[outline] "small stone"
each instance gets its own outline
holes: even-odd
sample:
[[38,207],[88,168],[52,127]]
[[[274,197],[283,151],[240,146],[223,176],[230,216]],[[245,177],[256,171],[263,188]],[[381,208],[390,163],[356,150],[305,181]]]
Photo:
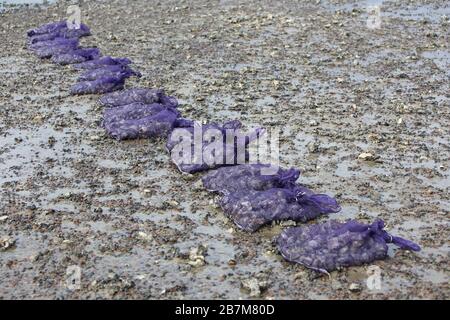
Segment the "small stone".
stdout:
[[268,285],[266,281],[259,281],[259,280],[255,278],[250,278],[252,279],[247,279],[242,281],[241,283],[243,288],[248,291],[250,292],[250,297],[254,297],[257,298],[261,296],[262,292],[266,289]]
[[296,225],[298,224],[295,221],[291,220],[285,220],[287,221],[282,221],[280,222],[280,226],[285,227],[297,226]]
[[302,271],[300,272],[296,272],[298,273],[294,274],[294,280],[298,280],[307,278],[308,274],[306,271]]
[[43,117],[40,115],[36,115],[38,116],[35,116],[32,120],[33,123],[38,124],[42,124],[44,121]]
[[2,216],[0,216],[0,222],[3,222],[7,220],[8,218],[8,216],[6,215]]
[[199,190],[203,189],[203,184],[201,179],[199,180],[197,180],[194,184],[193,186],[195,190]]
[[357,292],[361,291],[361,286],[359,284],[355,283],[351,283],[349,287],[349,290],[352,292]]
[[93,141],[97,141],[101,139],[100,136],[96,135],[92,135],[94,136],[90,136],[90,140]]
[[166,202],[172,207],[177,207],[179,206],[179,202],[178,202],[174,200],[170,200]]
[[0,238],[0,251],[5,251],[11,248],[15,245],[15,240],[11,239],[12,238],[5,236],[7,237],[4,237]]
[[137,237],[143,240],[148,241],[152,241],[153,239],[154,238],[150,235],[144,232],[140,231],[138,232],[137,233]]
[[191,249],[189,255],[189,259],[188,264],[194,267],[200,267],[205,265],[206,264],[204,255],[206,254],[207,248],[201,245],[199,246]]
[[365,161],[373,161],[379,158],[379,156],[377,156],[369,152],[362,152],[358,157],[358,159]]
[[312,141],[308,143],[307,146],[308,151],[312,153],[316,153],[320,151],[319,150],[320,146],[318,142],[314,142]]

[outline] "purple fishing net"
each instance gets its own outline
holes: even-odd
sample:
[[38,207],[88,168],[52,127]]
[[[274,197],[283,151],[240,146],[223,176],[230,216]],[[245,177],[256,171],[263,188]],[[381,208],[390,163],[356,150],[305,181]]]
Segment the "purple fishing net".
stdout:
[[166,137],[173,128],[180,113],[174,108],[163,105],[164,104],[154,103],[149,105],[138,103],[134,103],[129,105],[106,109],[104,113],[103,125],[108,134],[112,137],[119,140],[145,138]]
[[[203,125],[192,123],[188,126],[178,127],[174,129],[170,136],[166,145],[167,149],[171,154],[172,160],[181,172],[188,173],[193,173],[221,167],[228,165],[236,165],[241,161],[243,162],[248,161],[247,145],[262,133],[262,129],[257,129],[249,133],[244,135],[240,132],[241,124],[238,120],[226,122],[223,126],[214,123]],[[217,135],[220,140],[217,145],[215,140],[211,141],[206,135]],[[243,142],[240,147],[235,136],[240,136]],[[199,131],[200,141],[196,141],[195,129]],[[215,145],[219,148],[213,150],[208,150]]]
[[81,49],[78,49],[61,54],[57,54],[53,55],[51,59],[53,63],[64,65],[79,63],[86,61],[95,59],[101,56],[100,50],[96,48],[85,48]]
[[91,81],[102,78],[109,77],[117,77],[121,76],[123,72],[127,72],[127,77],[134,76],[141,77],[140,73],[133,70],[127,66],[121,65],[105,65],[100,68],[88,70],[82,74],[78,77],[78,81]]
[[272,188],[283,188],[293,186],[300,175],[300,171],[294,168],[286,170],[278,168],[269,174],[264,174],[264,170],[272,169],[270,165],[262,164],[243,164],[243,165],[224,167],[208,172],[202,179],[203,184],[206,189],[210,191],[220,192],[224,194],[249,189],[259,191],[263,191]]
[[77,64],[75,64],[72,66],[74,69],[81,70],[94,70],[92,69],[102,68],[106,66],[111,66],[115,65],[124,66],[131,64],[132,62],[130,59],[126,58],[114,58],[110,56],[106,56],[96,59]]
[[323,272],[331,271],[341,267],[346,267],[365,264],[377,260],[387,258],[387,243],[392,243],[398,246],[402,249],[419,251],[420,247],[416,244],[412,242],[389,234],[383,230],[385,223],[381,220],[377,220],[371,224],[363,224],[356,221],[350,221],[345,223],[341,223],[336,221],[330,221],[320,224],[289,228],[283,231],[277,240],[278,248],[284,258],[289,261],[298,263],[315,270]]
[[160,103],[165,105],[168,107],[172,107],[176,108],[178,104],[177,100],[174,97],[166,96],[163,89],[159,89],[135,88],[112,93],[102,96],[99,101],[103,106],[111,107],[115,107],[132,104],[133,103],[141,103],[145,104]]

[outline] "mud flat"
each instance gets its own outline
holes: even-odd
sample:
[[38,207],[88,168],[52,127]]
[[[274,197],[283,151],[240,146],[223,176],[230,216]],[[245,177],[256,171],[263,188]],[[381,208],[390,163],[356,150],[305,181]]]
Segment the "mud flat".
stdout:
[[[447,1],[386,1],[381,4],[381,25],[369,29],[367,9],[361,3],[338,1],[219,1],[90,1],[82,6],[82,16],[95,33],[81,42],[98,45],[107,54],[130,57],[143,75],[140,86],[162,87],[180,99],[182,111],[186,116],[209,121],[239,118],[243,123],[281,129],[281,165],[301,168],[301,181],[316,191],[337,196],[344,210],[330,218],[341,219],[356,218],[368,223],[378,216],[386,221],[391,232],[419,243],[423,249],[419,254],[392,250],[389,259],[375,263],[382,272],[381,288],[374,290],[366,286],[369,266],[355,267],[321,276],[298,265],[285,262],[276,251],[271,239],[283,229],[280,224],[269,225],[251,236],[237,230],[214,204],[214,197],[197,186],[200,175],[181,175],[169,160],[162,141],[115,142],[107,137],[99,126],[102,111],[94,96],[72,97],[67,94],[77,75],[72,70],[38,60],[26,50],[25,30],[65,16],[66,1],[44,7],[8,8],[0,13],[1,56],[0,61],[0,245],[0,298],[153,298],[228,298],[297,299],[302,298],[399,299],[449,298],[450,119],[449,86],[449,26]],[[67,267],[81,267],[80,288],[67,288]],[[357,157],[370,152],[378,161],[366,161]]]

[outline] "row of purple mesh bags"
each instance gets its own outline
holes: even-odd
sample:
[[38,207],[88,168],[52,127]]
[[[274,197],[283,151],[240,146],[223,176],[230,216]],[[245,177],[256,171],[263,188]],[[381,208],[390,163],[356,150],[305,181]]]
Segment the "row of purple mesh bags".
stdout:
[[[82,23],[79,29],[70,29],[65,21],[43,25],[28,32],[30,50],[40,57],[61,65],[71,65],[74,69],[83,71],[77,82],[71,89],[71,94],[104,94],[99,101],[104,107],[103,126],[110,137],[120,140],[146,138],[167,138],[166,148],[171,154],[173,161],[182,173],[194,173],[210,170],[201,178],[205,189],[221,194],[220,204],[225,214],[241,229],[248,232],[254,232],[263,226],[274,221],[291,220],[303,223],[326,214],[339,212],[341,208],[335,199],[323,194],[317,194],[297,182],[300,175],[299,170],[278,168],[270,174],[264,174],[271,166],[267,164],[239,164],[236,140],[227,138],[241,130],[242,124],[237,120],[219,124],[215,123],[201,124],[181,117],[176,98],[165,95],[164,90],[141,88],[124,89],[125,81],[130,76],[140,77],[139,73],[132,70],[130,59],[102,56],[98,48],[82,48],[79,44],[79,38],[90,35],[90,29]],[[352,220],[344,223],[332,220],[318,224],[309,224],[285,229],[276,239],[278,249],[284,258],[320,272],[329,272],[338,268],[364,264],[387,257],[388,244],[392,243],[402,249],[419,251],[420,247],[413,242],[391,235],[384,230],[384,222],[378,219],[369,225]],[[213,130],[224,140],[213,142],[223,145],[223,161],[209,161],[208,157],[193,161],[197,147],[202,155],[211,142],[202,135]],[[181,137],[191,136],[187,148],[191,153],[191,158],[181,157],[175,153]],[[247,146],[265,132],[261,128],[248,133],[244,142],[244,161],[248,159]],[[202,134],[200,147],[194,145],[194,132],[197,128]],[[229,155],[234,156],[234,162],[224,161]]]

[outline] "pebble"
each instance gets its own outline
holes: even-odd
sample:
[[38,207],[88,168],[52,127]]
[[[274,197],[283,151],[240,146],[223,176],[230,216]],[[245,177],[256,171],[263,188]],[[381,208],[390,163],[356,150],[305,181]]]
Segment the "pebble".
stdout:
[[228,261],[228,265],[230,266],[234,266],[238,263],[234,260],[232,259]]
[[5,236],[7,237],[4,237],[0,238],[0,251],[5,251],[13,247],[15,243],[15,240],[11,239],[12,238]]
[[90,137],[90,140],[93,141],[97,141],[101,139],[100,136],[96,135],[94,135]]
[[352,292],[357,292],[361,291],[361,286],[359,284],[355,283],[351,283],[349,287],[349,290]]
[[205,265],[206,264],[205,259],[206,247],[202,246],[201,246],[190,249],[189,258],[188,264],[194,267],[200,267]]
[[358,157],[358,159],[365,161],[373,161],[379,158],[380,157],[376,156],[369,152],[365,152],[361,153]]
[[319,144],[318,142],[310,142],[307,144],[307,148],[309,152],[313,153],[317,153],[319,150],[320,145]]
[[152,241],[153,239],[154,238],[150,235],[144,232],[140,231],[138,232],[137,233],[137,237],[143,240],[148,241]]
[[247,279],[242,281],[241,283],[243,288],[248,291],[250,292],[250,297],[252,297],[256,298],[261,297],[262,293],[267,287],[268,285],[266,281],[261,281],[255,278],[250,278],[252,279]]

